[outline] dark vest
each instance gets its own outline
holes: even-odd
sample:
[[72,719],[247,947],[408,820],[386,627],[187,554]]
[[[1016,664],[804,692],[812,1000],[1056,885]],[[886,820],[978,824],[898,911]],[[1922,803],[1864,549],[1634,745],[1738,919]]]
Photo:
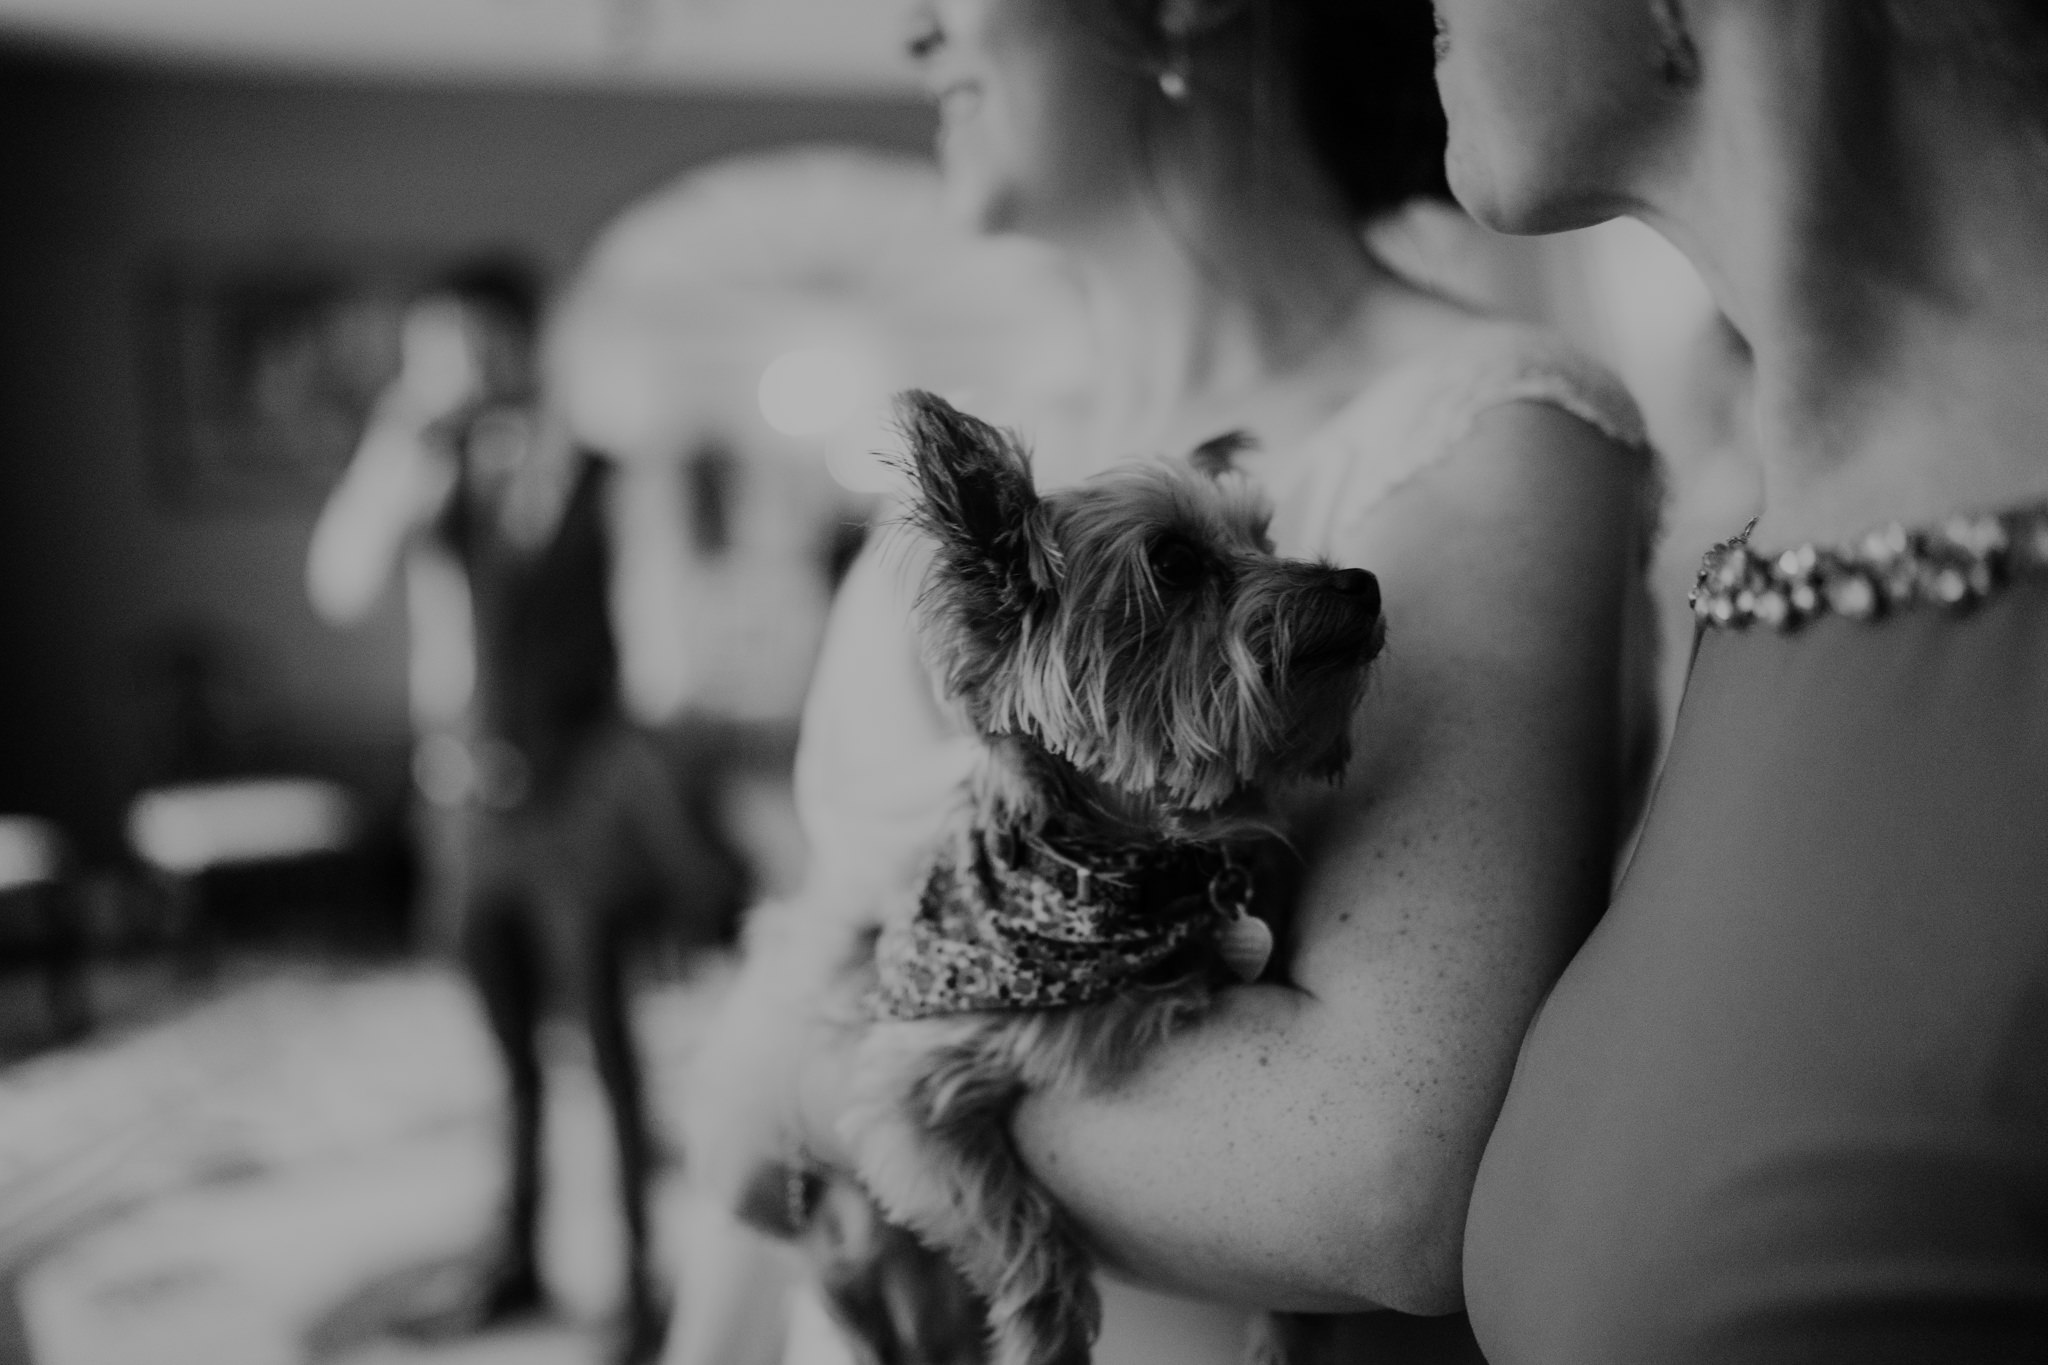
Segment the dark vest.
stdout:
[[558,781],[588,738],[618,717],[619,662],[608,602],[611,562],[602,506],[611,468],[592,454],[578,453],[571,491],[551,535],[538,548],[516,545],[501,532],[498,512],[472,476],[467,423],[457,437],[458,475],[456,491],[434,530],[466,571],[474,615],[477,671],[472,710],[477,738],[512,745],[525,760],[533,792],[543,793]]

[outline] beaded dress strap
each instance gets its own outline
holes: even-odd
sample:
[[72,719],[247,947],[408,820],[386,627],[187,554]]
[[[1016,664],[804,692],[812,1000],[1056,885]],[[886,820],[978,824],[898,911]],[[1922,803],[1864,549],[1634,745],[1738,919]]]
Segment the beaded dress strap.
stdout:
[[2048,572],[2048,502],[2000,512],[1954,516],[1935,528],[1912,529],[1896,523],[1875,529],[1849,544],[1828,547],[1806,544],[1771,556],[1749,545],[1754,519],[1741,533],[1706,553],[1690,599],[1695,618],[1705,627],[1741,630],[1757,624],[1787,633],[1830,613],[1861,622],[1927,604],[1965,611],[2016,578]]

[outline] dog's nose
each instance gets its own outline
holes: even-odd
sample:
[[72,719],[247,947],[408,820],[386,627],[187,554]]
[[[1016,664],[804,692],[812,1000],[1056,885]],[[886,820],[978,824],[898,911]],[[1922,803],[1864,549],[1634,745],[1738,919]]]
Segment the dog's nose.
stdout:
[[1348,568],[1335,572],[1330,585],[1338,592],[1355,600],[1363,610],[1376,614],[1380,606],[1380,590],[1376,577],[1371,572],[1357,568]]

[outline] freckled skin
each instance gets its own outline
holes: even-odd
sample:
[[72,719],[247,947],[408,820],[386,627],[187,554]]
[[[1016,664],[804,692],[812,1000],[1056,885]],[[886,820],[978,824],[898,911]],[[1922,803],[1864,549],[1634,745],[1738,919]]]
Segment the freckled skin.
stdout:
[[[1471,1174],[1529,1013],[1603,897],[1611,812],[1618,587],[1634,569],[1638,463],[1554,410],[1518,405],[1492,413],[1466,442],[1362,525],[1344,556],[1382,573],[1396,646],[1365,708],[1370,730],[1351,784],[1323,801],[1296,935],[1283,944],[1282,981],[1230,991],[1222,1009],[1152,1058],[1133,1084],[1108,1095],[1041,1097],[1024,1105],[1013,1130],[1023,1156],[1110,1261],[1144,1283],[1214,1300],[1339,1311],[1387,1305],[1440,1312],[1459,1302],[1458,1246]],[[960,78],[1001,81],[962,106],[941,152],[956,207],[973,220],[1056,236],[1080,223],[1067,209],[1095,207],[1119,230],[1159,205],[1164,158],[1123,165],[1119,193],[1071,195],[1073,176],[1123,152],[1103,130],[1135,125],[1090,105],[1123,87],[1156,111],[1160,93],[1143,67],[1078,73],[1098,86],[1023,102],[1028,62],[1055,55],[1038,20],[1091,9],[1072,0],[936,0],[950,43],[927,72],[936,90]],[[1263,387],[1201,394],[1204,430],[1279,421],[1272,448],[1321,421],[1320,401],[1347,402],[1380,366],[1420,345],[1456,344],[1470,316],[1363,281],[1357,333],[1323,344],[1312,375],[1289,374]],[[1309,258],[1268,249],[1231,261],[1226,238],[1204,239],[1206,217],[1145,241],[1147,261],[1217,245],[1227,266]],[[1034,154],[1063,127],[1102,156],[1050,164]],[[1331,298],[1334,274],[1317,264],[1304,281],[1309,298]],[[1358,234],[1347,221],[1330,226],[1349,253]],[[1085,256],[1089,235],[1072,231],[1062,244]]]
[[[1459,1247],[1470,1182],[1530,1012],[1603,903],[1614,819],[1617,740],[1607,702],[1617,667],[1621,594],[1631,574],[1631,487],[1616,455],[1559,413],[1513,408],[1484,421],[1472,443],[1376,514],[1361,536],[1384,588],[1393,640],[1353,731],[1359,752],[1345,786],[1324,798],[1285,983],[1230,990],[1216,1014],[1167,1044],[1115,1095],[1029,1099],[1014,1128],[1026,1160],[1078,1218],[1109,1264],[1141,1268],[1151,1284],[1300,1311],[1449,1310],[1459,1304]],[[1539,498],[1560,516],[1534,533],[1521,523],[1521,509]]]

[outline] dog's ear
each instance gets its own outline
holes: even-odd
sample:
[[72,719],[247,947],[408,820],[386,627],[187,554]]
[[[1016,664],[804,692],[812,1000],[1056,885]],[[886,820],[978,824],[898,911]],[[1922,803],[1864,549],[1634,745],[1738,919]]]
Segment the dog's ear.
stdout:
[[947,571],[960,585],[985,596],[982,607],[1018,609],[1051,582],[1046,547],[1038,542],[1039,505],[1028,457],[1011,435],[958,410],[936,395],[914,389],[898,397],[898,410],[915,491],[911,520],[936,539]]
[[1188,459],[1197,471],[1211,478],[1219,477],[1232,469],[1235,458],[1242,452],[1258,447],[1257,439],[1249,432],[1238,429],[1225,432],[1200,443],[1190,452]]

